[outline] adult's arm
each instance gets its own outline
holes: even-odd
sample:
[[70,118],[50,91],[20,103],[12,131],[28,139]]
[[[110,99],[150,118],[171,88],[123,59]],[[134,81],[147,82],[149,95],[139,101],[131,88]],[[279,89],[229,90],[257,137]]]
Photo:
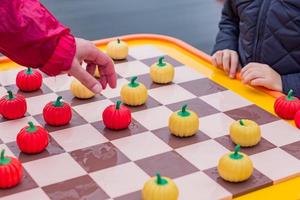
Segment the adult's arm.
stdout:
[[24,66],[38,68],[47,74],[53,76],[70,69],[75,54],[76,48],[74,36],[70,35],[70,30],[62,25],[38,0],[0,0],[0,52],[2,53],[17,63]]

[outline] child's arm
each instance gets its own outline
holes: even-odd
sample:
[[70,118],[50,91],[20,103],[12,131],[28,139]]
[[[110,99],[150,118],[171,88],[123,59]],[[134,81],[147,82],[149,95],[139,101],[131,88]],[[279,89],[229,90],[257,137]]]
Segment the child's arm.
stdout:
[[64,27],[38,0],[1,0],[0,11],[0,52],[4,54],[14,61],[21,65],[25,66],[38,68],[47,74],[52,76],[57,75],[63,72],[68,72],[84,84],[95,93],[99,93],[101,89],[100,84],[87,72],[80,67],[80,62],[86,59],[89,63],[88,72],[98,66],[102,67],[101,72],[102,75],[101,80],[102,86],[104,89],[107,83],[114,88],[116,84],[116,77],[112,61],[105,55],[98,50],[91,42],[85,40],[75,39],[68,28]]
[[230,78],[234,78],[237,72],[240,67],[239,58],[237,51],[238,47],[239,23],[239,19],[235,9],[235,4],[234,6],[233,0],[227,0],[224,5],[222,12],[222,16],[221,20],[219,24],[219,31],[216,38],[216,42],[214,46],[212,58],[212,64],[217,67],[223,70],[228,74]]
[[219,50],[229,49],[237,52],[238,48],[238,44],[239,26],[239,17],[236,12],[235,3],[234,5],[233,0],[227,0],[224,5],[222,12],[222,15],[221,20],[219,24],[219,31],[216,38],[216,42],[213,49],[213,53],[217,52]]
[[294,92],[294,95],[300,98],[300,73],[293,73],[295,74],[282,75],[281,77],[282,81],[283,91],[285,94],[289,94],[288,93],[291,88]]

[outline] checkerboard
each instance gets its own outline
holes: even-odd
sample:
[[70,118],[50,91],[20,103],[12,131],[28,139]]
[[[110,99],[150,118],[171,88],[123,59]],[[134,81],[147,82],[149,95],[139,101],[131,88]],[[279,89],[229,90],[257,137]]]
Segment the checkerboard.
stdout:
[[[173,179],[179,188],[180,192],[180,200],[198,200],[229,199],[270,185],[296,175],[300,173],[300,134],[298,130],[279,118],[263,110],[246,99],[214,82],[188,67],[151,45],[131,47],[128,60],[116,63],[116,70],[118,74],[117,89],[106,89],[100,96],[87,100],[80,100],[73,97],[69,90],[71,78],[66,75],[51,77],[44,76],[42,89],[33,93],[23,93],[18,91],[15,84],[15,76],[20,69],[7,71],[0,74],[0,95],[4,95],[8,89],[21,93],[26,96],[28,111],[25,117],[21,119],[10,121],[0,118],[0,149],[6,149],[7,154],[19,158],[24,167],[25,173],[23,182],[14,188],[0,191],[0,198],[4,200],[21,200],[28,199],[49,200],[76,200],[80,199],[99,200],[141,200],[141,190],[145,181],[158,172]],[[259,144],[252,148],[242,148],[241,151],[247,153],[253,161],[255,168],[253,176],[248,180],[242,183],[230,183],[222,180],[218,175],[216,166],[220,157],[235,147],[228,136],[228,127],[234,121],[242,118],[247,118],[255,121],[261,126],[263,138]],[[120,131],[112,131],[105,128],[101,116],[104,109],[118,100],[122,85],[128,83],[132,76],[138,76],[138,81],[144,83],[149,90],[149,99],[145,105],[138,107],[131,107],[133,121],[128,129]],[[49,132],[51,141],[46,151],[36,155],[27,155],[20,152],[15,141],[18,131],[26,125],[29,120],[46,127]],[[190,109],[196,112],[200,118],[200,129],[197,135],[187,138],[180,138],[170,135],[167,125],[170,114],[179,109],[184,104],[188,104]],[[52,127],[45,125],[42,116],[42,109],[47,102],[55,100],[60,94],[66,102],[71,104],[73,111],[73,119],[69,125],[60,127]],[[149,66],[155,62],[162,55],[175,66],[175,77],[172,84],[164,85],[153,84],[149,76]]]

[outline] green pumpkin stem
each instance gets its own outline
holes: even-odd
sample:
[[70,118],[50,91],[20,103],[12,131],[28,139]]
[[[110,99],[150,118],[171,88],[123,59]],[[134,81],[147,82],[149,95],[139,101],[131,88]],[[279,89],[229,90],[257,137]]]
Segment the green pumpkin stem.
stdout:
[[26,71],[26,74],[33,74],[33,72],[32,68],[28,67]]
[[291,89],[290,89],[287,96],[287,100],[289,101],[294,100],[293,94],[293,90]]
[[130,82],[129,85],[131,87],[138,87],[139,85],[140,84],[136,82],[137,78],[137,76],[133,76],[135,77],[132,77]]
[[119,43],[120,45],[120,41],[121,42],[119,38],[117,40],[118,45]]
[[183,105],[180,112],[178,112],[178,116],[179,115],[183,117],[186,117],[190,115],[190,112],[187,111],[187,106],[189,105],[186,104],[184,105]]
[[34,122],[29,121],[28,124],[29,126],[26,130],[29,132],[35,132],[37,130],[33,123]]
[[166,179],[162,178],[160,174],[158,172],[156,175],[157,178],[156,183],[159,185],[164,185],[168,183],[168,181]]
[[63,105],[62,101],[61,103],[62,96],[58,96],[56,100],[53,104],[53,106],[58,107],[62,107]]
[[241,126],[245,126],[244,122],[241,118],[241,120],[239,120],[239,122]]
[[5,156],[5,152],[4,148],[1,152],[0,161],[0,165],[5,165],[9,163],[10,163],[11,159],[10,158],[6,158]]
[[237,159],[235,160],[243,158],[243,155],[241,154],[239,154],[240,149],[240,145],[239,144],[237,145],[236,146],[234,150],[234,154],[233,152],[230,156],[230,158],[235,159]]
[[119,100],[116,102],[116,110],[119,110],[122,102]]
[[14,95],[13,95],[12,91],[9,90],[7,91],[8,95],[8,99],[10,100],[14,99]]
[[160,57],[158,62],[158,66],[161,67],[165,66],[167,64],[162,60],[164,60],[164,56]]

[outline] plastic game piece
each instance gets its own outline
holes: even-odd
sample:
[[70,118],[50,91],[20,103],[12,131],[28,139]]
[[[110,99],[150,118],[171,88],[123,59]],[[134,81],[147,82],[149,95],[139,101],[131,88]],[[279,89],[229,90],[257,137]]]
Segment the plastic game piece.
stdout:
[[99,78],[100,78],[101,73],[100,72],[99,67],[96,67],[94,75],[94,77]]
[[5,156],[5,150],[2,150],[0,156],[0,178],[1,176],[0,183],[0,189],[5,189],[13,187],[20,183],[23,177],[23,168],[20,162],[20,161],[15,158],[9,156]]
[[294,119],[295,123],[298,129],[299,128],[300,130],[300,110],[296,112]]
[[75,79],[71,82],[70,86],[70,90],[72,94],[76,97],[80,99],[87,99],[91,98],[95,96],[95,94],[86,87],[79,81]]
[[137,82],[136,83],[137,77],[133,77],[130,83],[123,86],[121,90],[121,100],[126,104],[132,106],[138,106],[144,104],[147,100],[148,96],[148,92],[147,89],[144,84]]
[[50,102],[44,107],[43,112],[43,116],[45,121],[48,125],[55,126],[60,126],[65,125],[69,123],[72,117],[72,111],[70,106],[68,103],[64,102],[61,101],[62,97],[60,95],[55,102]]
[[128,127],[131,122],[131,113],[129,109],[126,106],[122,105],[121,106],[121,101],[117,101],[115,105],[111,105],[109,106],[103,111],[102,116],[103,121],[105,126],[110,129],[117,130],[128,128]]
[[252,175],[253,171],[253,166],[252,162],[249,157],[245,154],[240,152],[240,145],[236,145],[234,152],[231,152],[224,155],[220,158],[218,165],[218,172],[221,177],[225,180],[231,182],[241,182],[246,180]]
[[153,82],[161,84],[166,84],[172,82],[172,81],[174,77],[174,66],[169,63],[163,61],[164,59],[164,57],[160,57],[157,63],[153,64],[150,68],[150,76]]
[[145,200],[177,200],[179,195],[179,191],[177,186],[176,185],[171,179],[167,177],[163,177],[158,173],[155,178],[154,176],[146,182],[142,190],[142,199]]
[[17,144],[20,150],[24,153],[30,154],[34,154],[42,152],[48,145],[49,141],[49,137],[48,133],[45,129],[40,126],[36,126],[31,122],[28,123],[29,126],[27,126],[21,129],[17,136]]
[[300,100],[296,97],[292,96],[293,92],[293,90],[290,90],[287,96],[283,96],[276,99],[274,106],[275,113],[280,117],[284,119],[294,119],[294,117],[297,111],[300,110]]
[[107,53],[111,58],[115,60],[119,60],[126,59],[126,58],[128,55],[128,46],[126,42],[122,41],[119,39],[112,41],[108,43],[107,48]]
[[199,119],[196,113],[190,110],[187,110],[187,105],[184,105],[181,110],[175,112],[170,116],[169,121],[169,129],[172,134],[176,136],[183,137],[188,137],[194,135],[198,132],[199,128]]
[[249,120],[242,119],[232,123],[230,127],[230,137],[232,141],[236,144],[238,144],[243,147],[248,147],[256,145],[260,140],[261,138],[261,132],[260,128],[256,122]]
[[36,70],[29,68],[26,69],[21,71],[17,74],[16,79],[16,84],[18,88],[22,91],[26,92],[30,92],[35,91],[40,89],[42,84],[42,77],[41,73]]
[[12,119],[16,119],[20,118],[24,116],[27,110],[27,104],[24,96],[19,94],[13,94],[12,91],[7,91],[8,95],[3,96],[0,100],[0,113],[4,118],[12,120]]

